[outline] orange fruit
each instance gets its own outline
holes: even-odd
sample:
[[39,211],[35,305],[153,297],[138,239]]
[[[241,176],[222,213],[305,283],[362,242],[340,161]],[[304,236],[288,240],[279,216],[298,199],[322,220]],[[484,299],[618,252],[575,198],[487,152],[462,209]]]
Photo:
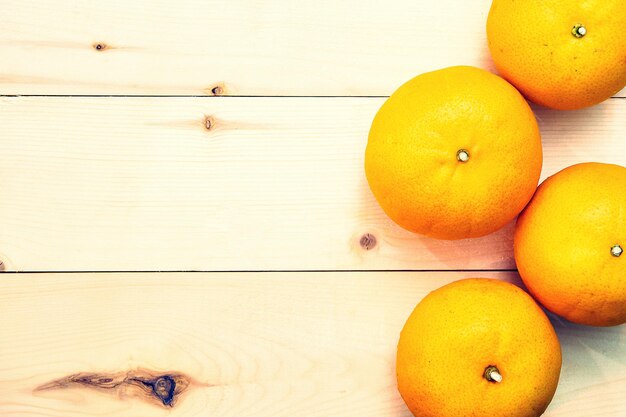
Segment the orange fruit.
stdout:
[[577,109],[593,105],[606,100],[626,86],[626,5],[623,0],[587,0],[583,1],[561,0],[493,0],[487,22],[487,32],[489,48],[495,64],[500,74],[519,89],[530,101],[556,109]]
[[517,90],[500,77],[475,67],[457,66],[419,75],[400,87],[380,108],[373,121],[365,154],[365,172],[372,192],[387,215],[402,227],[414,232],[442,239],[457,239],[482,236],[495,231],[514,219],[528,202],[536,189],[542,165],[542,153],[540,135],[535,118],[528,104]]
[[465,279],[444,286],[428,294],[417,306],[408,319],[401,333],[397,355],[397,374],[398,390],[412,413],[418,417],[462,417],[475,416],[506,417],[536,417],[542,414],[552,399],[558,383],[561,365],[561,353],[559,341],[550,322],[544,313],[528,294],[512,284],[492,279]]
[[514,239],[515,259],[522,279],[535,298],[551,311],[577,323],[600,326],[618,325],[626,322],[626,255],[621,254],[626,248],[626,168],[616,165],[596,163],[583,163],[566,168],[543,182],[528,206],[519,217],[516,227]]

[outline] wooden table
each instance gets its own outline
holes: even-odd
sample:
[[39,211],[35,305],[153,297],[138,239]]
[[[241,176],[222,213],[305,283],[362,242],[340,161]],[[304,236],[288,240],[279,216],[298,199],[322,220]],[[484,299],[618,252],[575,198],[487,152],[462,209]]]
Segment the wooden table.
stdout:
[[[432,240],[402,230],[385,217],[368,190],[362,167],[368,128],[375,112],[394,88],[418,73],[461,63],[493,69],[484,37],[489,0],[369,1],[142,0],[83,1],[3,0],[0,6],[0,260],[7,273],[0,277],[0,416],[337,416],[410,416],[395,389],[394,356],[399,330],[415,304],[431,290],[462,277],[483,276],[519,282],[512,256],[512,225],[486,238],[452,242]],[[623,417],[626,413],[626,329],[580,327],[552,317],[563,346],[564,364],[558,391],[546,417]],[[578,161],[605,161],[626,165],[626,92],[599,105],[576,113],[536,109],[542,132],[545,158],[542,178]]]

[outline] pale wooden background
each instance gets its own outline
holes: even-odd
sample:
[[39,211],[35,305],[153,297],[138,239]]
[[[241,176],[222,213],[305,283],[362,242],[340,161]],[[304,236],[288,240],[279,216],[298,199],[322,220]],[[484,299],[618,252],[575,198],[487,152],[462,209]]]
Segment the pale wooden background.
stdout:
[[[519,283],[511,253],[511,226],[485,238],[454,242],[437,241],[407,233],[386,219],[368,190],[361,165],[370,121],[387,94],[416,73],[464,63],[493,70],[483,33],[489,0],[392,1],[179,1],[1,1],[0,8],[0,269],[32,272],[0,276],[0,416],[167,416],[410,416],[393,386],[394,350],[400,328],[415,304],[428,292],[448,282],[468,276],[496,277]],[[552,318],[563,345],[564,363],[561,382],[547,417],[626,416],[626,331],[623,327],[596,329],[574,325]],[[624,92],[591,110],[559,112],[536,108],[544,141],[544,178],[571,163],[594,160],[626,164],[626,96]],[[33,392],[42,384],[79,372],[122,373],[136,368],[184,373],[196,382],[170,410],[133,394],[77,388]],[[365,233],[376,237],[375,246],[364,248],[359,242]],[[84,271],[132,271],[113,273],[88,273]],[[150,273],[137,271],[206,271]]]

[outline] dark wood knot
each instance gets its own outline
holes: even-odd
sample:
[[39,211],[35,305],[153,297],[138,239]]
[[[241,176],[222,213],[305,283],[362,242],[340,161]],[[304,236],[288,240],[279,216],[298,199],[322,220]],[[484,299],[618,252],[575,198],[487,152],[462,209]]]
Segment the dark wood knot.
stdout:
[[210,116],[206,116],[205,119],[204,123],[206,130],[210,130],[212,129],[214,125],[214,121],[212,117]]
[[373,234],[369,233],[365,233],[365,234],[361,236],[359,242],[362,248],[368,251],[374,248],[377,244],[377,240],[375,236]]

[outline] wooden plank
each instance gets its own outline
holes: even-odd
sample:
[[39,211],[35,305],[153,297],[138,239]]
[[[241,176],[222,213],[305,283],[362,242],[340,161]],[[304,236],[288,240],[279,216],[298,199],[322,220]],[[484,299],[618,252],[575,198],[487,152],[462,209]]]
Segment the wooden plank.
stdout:
[[[0,415],[10,417],[34,414],[41,416],[202,416],[406,416],[410,416],[396,391],[394,371],[395,349],[400,329],[416,303],[430,291],[453,280],[471,276],[495,277],[518,283],[518,277],[512,273],[319,273],[25,274],[0,280]],[[546,417],[618,417],[626,412],[623,393],[626,388],[626,327],[589,329],[553,319],[562,344],[564,362],[559,389]],[[182,393],[174,396],[173,407],[165,407],[155,396],[128,381],[115,388],[110,386],[128,375],[137,379],[177,374],[178,381],[190,383]],[[84,383],[54,384],[72,375]]]
[[[0,206],[0,258],[7,270],[178,270],[497,269],[514,268],[511,246],[512,225],[486,238],[453,242],[433,240],[406,232],[387,219],[370,193],[363,173],[363,156],[370,122],[384,99],[312,98],[151,98],[0,98],[1,199]],[[543,177],[573,163],[592,160],[626,164],[626,100],[613,99],[595,108],[578,112],[537,111],[544,137],[545,160]],[[360,245],[360,238],[368,233],[376,237],[376,245]]]
[[465,64],[493,69],[487,47],[485,29],[490,0],[442,0],[435,2],[396,0],[378,2],[319,0],[315,2],[240,0],[187,0],[175,2],[164,0],[112,0],[96,2],[68,2],[64,0],[3,0],[0,19],[0,94],[59,94],[222,95],[387,95],[404,82],[419,73],[452,65]]

